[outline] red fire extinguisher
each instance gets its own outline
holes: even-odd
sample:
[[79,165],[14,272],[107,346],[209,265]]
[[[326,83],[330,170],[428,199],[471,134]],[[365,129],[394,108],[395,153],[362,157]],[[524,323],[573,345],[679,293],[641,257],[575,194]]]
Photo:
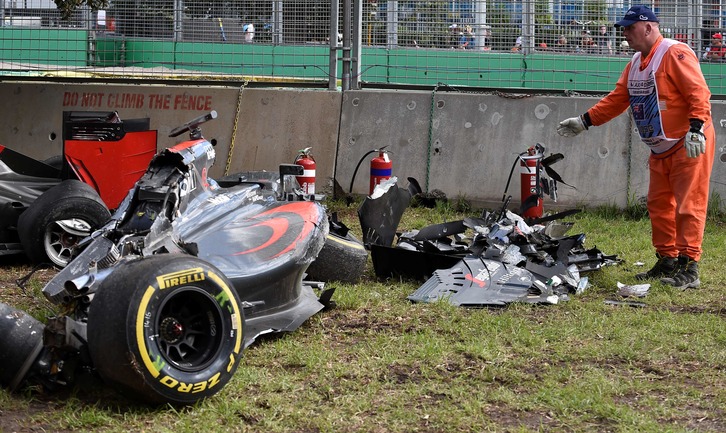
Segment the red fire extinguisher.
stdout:
[[543,203],[540,184],[540,163],[543,157],[539,147],[534,146],[529,148],[526,154],[520,157],[520,162],[521,200],[523,212],[522,216],[526,218],[539,218],[543,216]]
[[370,160],[370,183],[369,194],[373,194],[375,186],[389,179],[392,175],[392,161],[389,156],[388,152],[381,148],[378,155]]
[[295,164],[300,165],[304,168],[304,172],[302,176],[295,176],[302,189],[304,194],[315,194],[315,177],[316,163],[311,153],[311,147],[307,147],[307,148],[300,150],[294,162]]

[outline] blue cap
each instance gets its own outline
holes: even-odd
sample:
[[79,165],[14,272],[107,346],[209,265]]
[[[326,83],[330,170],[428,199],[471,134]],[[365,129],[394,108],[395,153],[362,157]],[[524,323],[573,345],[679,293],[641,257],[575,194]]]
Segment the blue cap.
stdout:
[[622,20],[615,23],[615,27],[626,27],[640,21],[647,22],[660,22],[656,16],[652,11],[652,10],[645,6],[632,6],[626,13]]

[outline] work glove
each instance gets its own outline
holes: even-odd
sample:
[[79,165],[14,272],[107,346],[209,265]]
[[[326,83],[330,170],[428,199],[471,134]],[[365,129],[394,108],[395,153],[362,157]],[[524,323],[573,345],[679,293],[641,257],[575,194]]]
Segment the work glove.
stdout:
[[692,121],[690,130],[685,137],[684,144],[688,157],[695,158],[704,153],[706,149],[706,141],[701,122]]
[[578,116],[571,118],[567,119],[560,122],[557,128],[557,131],[559,135],[567,137],[573,137],[584,131],[588,129],[582,116]]

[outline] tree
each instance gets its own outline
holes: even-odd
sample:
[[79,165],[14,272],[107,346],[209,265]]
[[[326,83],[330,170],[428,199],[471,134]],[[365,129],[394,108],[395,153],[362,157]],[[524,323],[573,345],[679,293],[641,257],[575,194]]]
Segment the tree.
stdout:
[[88,6],[93,10],[105,9],[108,5],[108,0],[54,0],[57,7],[60,12],[63,19],[68,19],[72,14],[75,10],[84,5]]

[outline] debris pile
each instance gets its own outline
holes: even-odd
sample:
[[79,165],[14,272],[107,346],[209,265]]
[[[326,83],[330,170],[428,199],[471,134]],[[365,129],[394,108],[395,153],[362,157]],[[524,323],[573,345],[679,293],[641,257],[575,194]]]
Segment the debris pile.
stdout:
[[[393,177],[385,193],[366,199],[359,210],[364,243],[370,250],[376,275],[380,277],[398,277],[428,280],[407,298],[415,302],[432,302],[444,300],[454,305],[473,307],[500,306],[513,302],[521,302],[555,304],[585,290],[589,279],[583,274],[620,261],[615,256],[606,255],[596,248],[585,248],[585,234],[565,235],[574,224],[555,220],[579,211],[569,211],[527,222],[520,216],[504,208],[498,212],[485,212],[482,216],[428,226],[411,232],[396,233],[396,227],[412,193],[408,190],[396,187]],[[395,233],[397,237],[396,246],[392,245]]]

